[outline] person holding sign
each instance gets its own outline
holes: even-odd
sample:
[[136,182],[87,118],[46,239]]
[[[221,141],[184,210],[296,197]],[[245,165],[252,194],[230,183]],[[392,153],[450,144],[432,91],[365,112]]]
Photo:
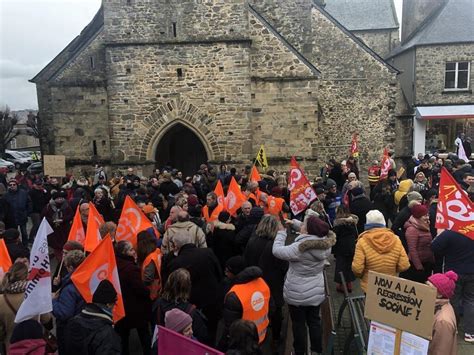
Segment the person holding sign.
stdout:
[[435,308],[435,315],[433,329],[433,337],[430,343],[428,353],[430,355],[457,355],[457,325],[454,310],[449,301],[453,296],[458,275],[454,271],[449,271],[443,274],[441,273],[434,274],[428,278],[427,285],[436,288],[437,292],[437,296]]

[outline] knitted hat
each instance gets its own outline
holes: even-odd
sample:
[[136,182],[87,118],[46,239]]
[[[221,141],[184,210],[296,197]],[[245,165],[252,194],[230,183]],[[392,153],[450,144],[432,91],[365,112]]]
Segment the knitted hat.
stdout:
[[412,206],[411,209],[412,216],[415,218],[420,218],[428,214],[428,209],[425,205],[419,204]]
[[58,191],[53,192],[51,196],[53,200],[57,199],[58,198],[62,198],[66,199],[67,198],[67,194],[66,191],[62,190],[58,190]]
[[95,303],[106,304],[110,303],[114,303],[117,299],[117,293],[113,285],[109,280],[105,279],[104,278],[99,284],[93,295],[92,302]]
[[351,192],[353,196],[357,196],[365,194],[364,193],[364,192],[363,188],[359,187],[356,187],[352,189]]
[[233,274],[236,275],[240,273],[245,267],[244,261],[242,257],[243,256],[235,256],[228,259],[225,265],[228,270]]
[[459,276],[453,271],[449,271],[445,273],[438,273],[431,275],[433,276],[428,277],[428,281],[430,281],[437,289],[440,294],[444,297],[449,299],[453,297],[455,288],[455,284]]
[[385,219],[383,215],[380,211],[376,210],[370,210],[366,215],[366,224],[374,224],[381,225],[385,227],[386,226]]
[[188,200],[188,206],[192,207],[195,206],[199,204],[199,200],[197,196],[193,194],[190,194],[188,197],[187,202]]
[[319,237],[326,237],[329,231],[329,227],[328,224],[323,221],[319,218],[315,216],[312,215],[306,218],[306,227],[308,234],[313,235],[315,235]]
[[416,191],[412,191],[407,194],[407,198],[408,202],[410,202],[415,200],[421,202],[423,199],[422,195],[418,192]]
[[29,319],[24,321],[17,324],[13,329],[10,341],[12,344],[18,342],[29,339],[43,339],[43,328],[41,324],[37,321],[32,319]]
[[328,178],[330,179],[327,179],[326,186],[327,189],[329,189],[335,186],[337,186],[336,182],[332,179]]
[[169,329],[179,333],[183,331],[186,327],[192,324],[192,319],[190,315],[177,308],[173,308],[175,309],[170,310],[165,313],[165,327]]

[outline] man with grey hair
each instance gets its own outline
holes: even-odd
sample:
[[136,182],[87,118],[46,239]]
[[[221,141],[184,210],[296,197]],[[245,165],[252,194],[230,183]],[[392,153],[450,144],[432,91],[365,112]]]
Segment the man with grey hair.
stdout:
[[222,305],[222,300],[220,300],[220,289],[219,285],[222,278],[222,271],[219,262],[211,248],[198,248],[195,244],[190,234],[182,231],[175,234],[170,244],[170,249],[176,256],[170,261],[167,270],[170,273],[180,268],[185,268],[190,272],[192,288],[189,302],[202,310],[208,320],[209,344],[214,344],[216,330],[219,317],[219,310]]
[[193,243],[199,248],[205,248],[207,247],[205,234],[201,228],[194,223],[190,221],[189,213],[181,209],[176,216],[176,222],[168,227],[164,235],[161,247],[162,254],[168,254],[170,251],[170,241],[172,241],[177,234],[182,234],[190,237],[191,242],[189,243]]

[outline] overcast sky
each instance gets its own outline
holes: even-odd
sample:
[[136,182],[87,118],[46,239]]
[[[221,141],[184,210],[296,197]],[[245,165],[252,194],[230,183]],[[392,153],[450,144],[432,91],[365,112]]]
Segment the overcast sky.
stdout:
[[[0,0],[0,107],[6,104],[13,110],[26,109],[37,109],[36,87],[27,81],[32,78],[62,50],[68,43],[74,39],[91,20],[100,7],[101,0]],[[398,12],[400,13],[402,0],[395,0]]]

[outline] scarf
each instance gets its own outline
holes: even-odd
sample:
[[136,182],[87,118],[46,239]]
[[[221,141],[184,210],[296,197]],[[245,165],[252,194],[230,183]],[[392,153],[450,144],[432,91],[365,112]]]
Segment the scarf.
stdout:
[[26,289],[28,281],[29,280],[21,280],[9,284],[4,291],[9,294],[15,294],[24,293]]

